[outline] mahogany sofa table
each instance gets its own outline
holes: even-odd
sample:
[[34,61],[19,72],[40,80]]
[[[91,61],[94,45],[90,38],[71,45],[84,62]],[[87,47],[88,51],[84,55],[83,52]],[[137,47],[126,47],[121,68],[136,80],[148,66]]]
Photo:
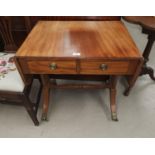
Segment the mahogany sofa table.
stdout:
[[[110,88],[110,103],[112,120],[117,120],[117,114],[115,98],[116,96],[116,89],[117,77],[122,75],[128,77],[128,82],[129,86],[127,90],[129,91],[133,86],[140,72],[143,59],[135,44],[129,34],[127,30],[121,21],[39,21],[30,33],[22,45],[17,52],[16,57],[17,62],[25,78],[26,77],[36,74],[40,75],[42,79],[43,85],[43,110],[42,119],[45,120],[47,119],[47,115],[49,102],[49,90],[56,87],[61,88]],[[56,78],[55,77],[63,76],[68,78],[77,77],[83,78],[88,77],[99,77],[105,79],[104,77],[108,77],[104,83],[100,85],[85,84],[85,85],[80,84],[76,85],[58,85],[54,82],[50,82],[50,78]]]

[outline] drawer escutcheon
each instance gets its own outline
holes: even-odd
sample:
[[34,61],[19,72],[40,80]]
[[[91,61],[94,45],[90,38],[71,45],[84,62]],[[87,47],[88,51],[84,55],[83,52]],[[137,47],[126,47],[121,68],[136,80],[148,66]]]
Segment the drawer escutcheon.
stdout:
[[56,70],[57,66],[57,64],[55,63],[51,63],[49,66],[50,69],[52,70]]
[[101,71],[102,69],[103,71],[108,69],[108,65],[106,64],[101,64],[100,67]]

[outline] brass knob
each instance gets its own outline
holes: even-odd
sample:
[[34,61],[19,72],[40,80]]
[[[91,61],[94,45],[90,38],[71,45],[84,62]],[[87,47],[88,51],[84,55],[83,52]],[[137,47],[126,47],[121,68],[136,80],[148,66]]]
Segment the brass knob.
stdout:
[[104,64],[101,64],[100,67],[102,70],[107,70],[108,69],[108,65]]
[[49,66],[49,67],[51,70],[55,70],[57,67],[56,63],[51,63]]

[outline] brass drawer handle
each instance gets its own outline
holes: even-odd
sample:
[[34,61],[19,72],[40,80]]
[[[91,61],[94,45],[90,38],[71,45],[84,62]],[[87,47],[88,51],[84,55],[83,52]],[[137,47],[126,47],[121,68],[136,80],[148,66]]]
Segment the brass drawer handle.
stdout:
[[51,70],[55,70],[57,68],[57,64],[55,63],[51,63],[49,66],[49,67]]
[[103,69],[103,71],[108,69],[108,65],[104,64],[101,64],[100,67],[102,71]]

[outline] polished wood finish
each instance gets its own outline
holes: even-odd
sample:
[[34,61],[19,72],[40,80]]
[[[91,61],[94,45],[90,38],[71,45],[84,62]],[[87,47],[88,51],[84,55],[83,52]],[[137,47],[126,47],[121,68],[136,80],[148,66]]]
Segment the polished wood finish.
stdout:
[[[28,64],[29,71],[33,74],[76,74],[76,62],[74,61],[63,61],[57,60],[49,61],[43,60],[45,61],[29,61]],[[55,65],[55,69],[51,69],[53,68],[51,66],[54,64]]]
[[[135,66],[139,65],[138,64],[136,60],[124,61],[126,60],[120,61],[112,61],[105,60],[107,61],[102,60],[96,61],[98,60],[92,60],[94,61],[88,60],[80,60],[82,61],[74,60],[76,61],[70,60],[61,60],[63,61],[57,60],[52,60],[51,58],[51,61],[45,59],[43,62],[43,60],[39,61],[40,60],[33,61],[35,60],[29,60],[26,64],[25,60],[21,61],[20,64],[25,67],[23,67],[23,73],[28,74],[28,73],[35,74],[84,74],[93,75],[94,73],[100,75],[111,75],[115,74],[120,75],[126,74],[124,75],[129,75],[133,74],[135,71]],[[56,68],[54,69],[51,68],[52,63],[56,65]],[[106,65],[107,67],[106,69],[102,68],[102,65]]]
[[143,53],[144,61],[144,62],[141,73],[139,74],[142,75],[149,74],[150,78],[155,81],[154,70],[150,67],[147,66],[147,62],[149,61],[149,57],[153,44],[155,40],[155,17],[143,16],[126,16],[122,18],[126,19],[125,20],[132,23],[141,25],[142,29],[142,33],[144,33],[148,35],[148,42]]
[[43,105],[42,120],[47,120],[47,116],[49,104],[49,100],[50,90],[50,79],[48,75],[41,75],[41,77],[43,85],[43,98],[44,100]]
[[[43,119],[47,119],[47,115],[49,100],[49,88],[53,89],[57,87],[62,88],[66,87],[70,88],[72,86],[60,85],[56,85],[56,83],[50,84],[50,80],[48,74],[53,78],[57,76],[63,75],[70,76],[100,76],[104,78],[105,75],[111,79],[106,80],[106,84],[105,87],[110,89],[112,118],[112,119],[117,121],[115,95],[116,97],[116,81],[118,75],[130,75],[129,82],[130,89],[134,84],[137,77],[135,73],[139,72],[140,65],[143,60],[141,55],[135,44],[129,34],[122,22],[118,21],[50,21],[40,21],[33,29],[24,42],[16,54],[16,58],[23,71],[23,74],[41,74],[42,79],[44,87],[43,90],[44,99],[43,108]],[[94,87],[96,86],[87,85],[85,86],[79,85],[80,88],[87,88]],[[73,86],[73,88],[77,88],[79,86]],[[99,87],[98,85],[95,87]],[[100,88],[104,86],[102,85]]]
[[61,84],[57,85],[52,83],[50,86],[52,88],[67,89],[98,89],[109,88],[109,85],[105,84],[73,84],[75,85],[71,84]]
[[42,20],[47,21],[69,21],[67,20],[74,21],[81,21],[85,20],[90,21],[95,21],[116,20],[120,20],[120,17],[116,16],[1,16],[0,19],[0,32],[5,43],[5,50],[9,51],[13,51],[20,47],[20,46],[23,42],[29,33],[38,21]]
[[[84,61],[85,60],[81,61],[80,68],[81,71],[79,72],[82,74],[94,74],[94,72],[97,76],[97,74],[102,75],[100,74],[107,75],[115,75],[113,74],[121,75],[125,74],[125,75],[129,74],[130,75],[134,73],[135,71],[135,66],[137,66],[137,61],[111,61],[113,60],[109,61],[86,61],[88,60]],[[105,65],[106,67],[107,68],[102,68],[102,65]]]
[[66,58],[73,59],[77,58],[98,59],[110,59],[114,58],[118,60],[122,58],[133,59],[140,57],[139,52],[135,44],[123,24],[119,21],[106,21],[102,22],[82,21],[63,21],[51,22],[40,21],[30,33],[27,38],[18,51],[17,56],[24,57],[26,56],[30,58],[32,57],[37,59],[40,58],[55,58],[62,59]]
[[110,79],[110,101],[111,115],[113,116],[111,116],[114,121],[118,121],[117,115],[117,111],[116,107],[117,109],[116,104],[116,88],[117,80],[117,76],[111,76]]

